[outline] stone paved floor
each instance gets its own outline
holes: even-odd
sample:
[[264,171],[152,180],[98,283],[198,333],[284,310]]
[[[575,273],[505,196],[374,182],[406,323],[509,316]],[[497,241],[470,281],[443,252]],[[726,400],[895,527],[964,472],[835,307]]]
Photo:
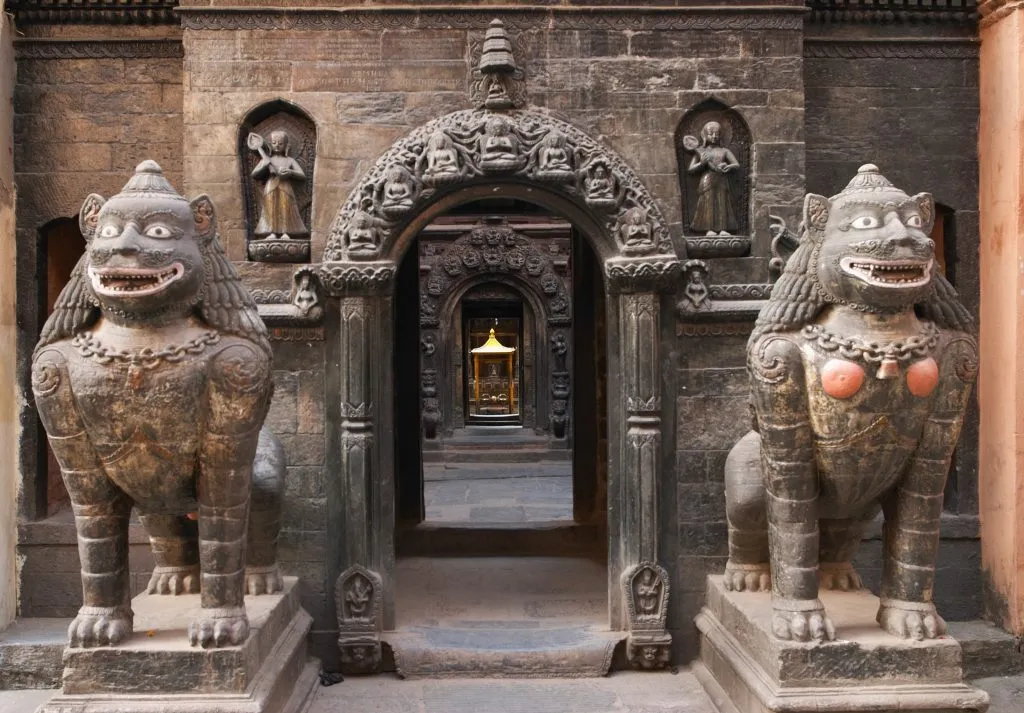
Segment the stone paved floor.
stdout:
[[624,672],[601,678],[575,679],[510,679],[402,680],[389,676],[362,678],[351,677],[336,686],[321,688],[310,709],[310,713],[453,713],[716,713],[715,708],[691,672],[684,670],[677,674]]
[[452,524],[467,523],[472,525],[547,522],[573,519],[571,462],[522,464],[426,464],[424,468],[424,494],[427,522],[433,524]]

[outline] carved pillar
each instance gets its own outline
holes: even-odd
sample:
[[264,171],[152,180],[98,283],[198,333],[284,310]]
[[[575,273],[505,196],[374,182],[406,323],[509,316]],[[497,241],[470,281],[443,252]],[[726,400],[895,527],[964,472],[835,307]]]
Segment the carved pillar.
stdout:
[[1024,251],[1020,238],[1024,231],[1024,181],[1024,136],[1019,119],[1024,111],[1024,97],[1020,91],[1024,67],[1024,5],[1018,2],[991,0],[979,4],[981,13],[979,166],[980,254],[980,372],[978,382],[978,400],[980,408],[979,465],[979,496],[983,576],[985,583],[985,607],[992,620],[1016,634],[1024,634],[1024,451],[1021,447],[1024,424],[1024,393],[1021,388],[1024,360],[1024,277],[1021,267]]
[[678,260],[666,258],[659,260],[616,259],[606,263],[613,322],[617,327],[610,340],[615,351],[609,362],[609,394],[618,394],[619,414],[613,399],[609,423],[611,477],[618,481],[609,487],[610,533],[611,540],[610,577],[616,577],[622,600],[612,614],[628,628],[627,658],[637,668],[659,668],[668,664],[672,639],[666,630],[669,584],[667,571],[659,563],[659,493],[662,465],[662,414],[660,344],[660,287],[670,283],[679,269]]
[[393,309],[392,298],[395,269],[390,263],[325,263],[319,272],[334,309],[329,310],[328,334],[337,335],[327,346],[328,429],[326,438],[328,482],[329,540],[334,548],[328,563],[328,581],[334,586],[343,670],[354,672],[374,671],[380,664],[380,632],[393,623],[394,452],[389,429],[384,438],[379,424],[393,424]]

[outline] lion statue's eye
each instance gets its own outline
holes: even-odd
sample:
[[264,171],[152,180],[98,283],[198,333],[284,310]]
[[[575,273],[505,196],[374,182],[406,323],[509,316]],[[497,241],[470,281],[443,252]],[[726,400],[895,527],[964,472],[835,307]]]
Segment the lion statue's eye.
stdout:
[[875,216],[865,215],[857,218],[851,222],[851,226],[856,229],[860,230],[876,228],[880,226],[880,220]]
[[145,236],[156,238],[167,238],[171,237],[172,233],[165,225],[155,224],[147,227],[145,231]]
[[108,238],[115,237],[121,233],[121,228],[115,224],[106,224],[100,228],[98,235],[101,237]]
[[912,227],[919,228],[923,227],[923,221],[920,215],[916,214],[911,214],[913,215],[908,216],[905,223],[908,227]]

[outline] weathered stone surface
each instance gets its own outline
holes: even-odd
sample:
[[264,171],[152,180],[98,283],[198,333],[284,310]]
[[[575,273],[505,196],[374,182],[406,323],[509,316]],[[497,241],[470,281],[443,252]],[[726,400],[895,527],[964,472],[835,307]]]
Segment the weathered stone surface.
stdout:
[[165,597],[143,594],[131,602],[141,634],[119,648],[67,649],[64,655],[63,691],[41,708],[41,713],[56,713],[70,706],[87,713],[122,713],[126,711],[146,711],[237,713],[254,710],[260,713],[298,713],[304,709],[318,685],[317,666],[306,657],[306,639],[312,620],[299,606],[298,580],[288,577],[281,593],[247,600],[252,634],[240,647],[200,650],[188,646],[185,631],[200,609],[199,594]]
[[696,620],[701,633],[702,682],[712,696],[724,693],[738,710],[751,713],[785,710],[794,712],[828,710],[840,712],[920,710],[935,713],[958,711],[984,712],[988,707],[988,694],[963,684],[962,653],[959,644],[950,637],[913,643],[881,631],[873,625],[879,599],[864,592],[828,592],[821,595],[832,613],[837,633],[836,640],[822,645],[779,640],[773,635],[771,598],[765,593],[727,591],[720,575],[707,578],[706,605]]

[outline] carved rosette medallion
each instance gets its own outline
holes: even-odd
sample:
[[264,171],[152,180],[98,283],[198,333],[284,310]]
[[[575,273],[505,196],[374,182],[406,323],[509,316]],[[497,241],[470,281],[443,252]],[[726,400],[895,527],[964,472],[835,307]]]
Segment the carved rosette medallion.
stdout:
[[392,146],[365,175],[333,220],[325,252],[325,261],[374,261],[388,254],[404,223],[437,198],[439,192],[458,186],[504,178],[544,184],[547,188],[597,213],[616,253],[676,260],[675,253],[663,215],[638,177],[621,158],[570,124],[536,111],[514,110],[499,114],[478,109],[455,112],[418,128]]
[[629,629],[629,636],[627,640],[627,658],[634,667],[642,669],[655,669],[667,666],[671,655],[671,636],[666,630],[669,593],[669,582],[667,570],[655,563],[643,562],[628,569],[622,576],[623,594],[627,605]]
[[341,650],[341,658],[344,671],[350,673],[370,673],[376,671],[381,661],[380,633],[382,626],[382,580],[378,574],[360,565],[353,565],[340,574],[335,584],[335,601],[339,632],[338,644]]

